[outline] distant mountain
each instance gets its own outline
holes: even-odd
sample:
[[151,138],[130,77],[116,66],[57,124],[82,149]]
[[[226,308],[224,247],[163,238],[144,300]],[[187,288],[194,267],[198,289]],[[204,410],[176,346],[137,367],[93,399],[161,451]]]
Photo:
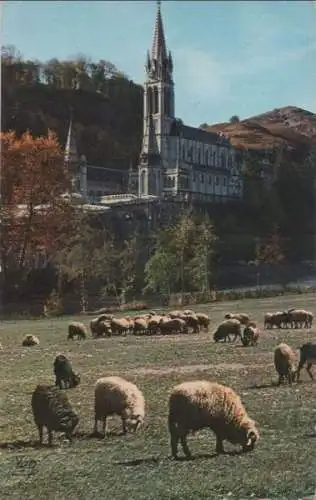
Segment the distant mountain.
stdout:
[[309,145],[316,142],[316,114],[294,106],[289,106],[280,108],[233,123],[227,122],[211,125],[202,125],[201,128],[211,132],[222,132],[228,135],[233,145],[237,147],[253,149],[270,149],[279,146],[285,146],[291,148],[296,148]]

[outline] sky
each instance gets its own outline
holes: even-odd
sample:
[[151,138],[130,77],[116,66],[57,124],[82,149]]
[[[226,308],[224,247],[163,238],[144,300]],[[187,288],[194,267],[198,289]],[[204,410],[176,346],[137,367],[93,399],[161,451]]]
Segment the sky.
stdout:
[[[289,1],[162,1],[161,7],[167,45],[173,54],[175,90],[175,115],[189,125],[196,126],[206,122],[210,124],[228,121],[232,115],[238,115],[242,119],[287,105],[297,106],[316,113],[316,1],[293,0]],[[156,11],[156,2],[151,0],[135,1],[10,1],[1,2],[1,45],[14,44],[25,58],[45,61],[54,57],[66,59],[79,53],[89,56],[94,60],[105,59],[112,62],[133,81],[142,84],[145,78],[144,66],[147,49],[151,47]]]

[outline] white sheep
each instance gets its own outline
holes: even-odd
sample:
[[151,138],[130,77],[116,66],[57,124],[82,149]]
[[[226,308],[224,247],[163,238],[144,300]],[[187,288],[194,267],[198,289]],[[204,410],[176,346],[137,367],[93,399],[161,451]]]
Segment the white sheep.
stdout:
[[203,380],[185,382],[173,387],[169,400],[169,412],[168,423],[171,440],[172,457],[177,459],[178,443],[180,439],[184,453],[188,459],[192,458],[186,439],[190,431],[196,431],[208,427],[216,434],[216,453],[224,453],[223,441],[226,440],[234,444],[240,444],[244,452],[252,450],[259,439],[259,434],[254,421],[248,417],[247,413],[238,395],[229,387]]
[[33,346],[41,344],[40,343],[39,339],[36,336],[32,335],[26,335],[23,340],[22,342],[22,346],[26,346],[28,347]]
[[275,349],[274,354],[274,362],[275,368],[279,376],[278,383],[279,386],[284,379],[288,380],[290,386],[295,379],[296,371],[296,357],[294,352],[291,347],[284,343],[280,343]]
[[95,385],[95,417],[94,434],[98,434],[98,421],[102,421],[103,425],[103,437],[105,436],[107,428],[106,421],[107,417],[115,414],[121,417],[122,421],[123,433],[128,431],[135,432],[143,424],[145,415],[145,402],[143,394],[136,385],[118,376],[111,376],[98,379]]

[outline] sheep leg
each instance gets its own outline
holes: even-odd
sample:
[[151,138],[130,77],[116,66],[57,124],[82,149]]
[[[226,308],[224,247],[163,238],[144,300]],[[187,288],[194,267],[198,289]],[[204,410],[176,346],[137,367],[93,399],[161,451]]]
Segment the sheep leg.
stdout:
[[223,441],[217,434],[216,436],[216,453],[220,454],[223,453],[224,453],[223,442]]
[[177,434],[176,433],[172,433],[174,434],[171,434],[171,445],[172,457],[176,459],[177,459],[178,445],[179,438]]
[[105,437],[105,436],[107,432],[107,417],[105,417],[107,416],[103,417],[102,422],[102,433],[104,437]]
[[186,436],[186,434],[182,434],[180,437],[180,439],[183,451],[187,459],[192,459],[192,456],[190,451],[188,447]]
[[39,444],[42,445],[43,441],[43,426],[39,425],[41,426],[38,426],[39,436]]
[[288,372],[287,377],[288,383],[291,387],[292,383],[292,376],[291,372]]
[[126,418],[122,417],[122,430],[123,434],[126,434],[127,432],[126,422]]
[[52,430],[48,429],[48,445],[51,446],[52,446],[53,435]]
[[314,380],[314,379],[313,375],[311,371],[312,363],[308,363],[306,369],[311,379]]

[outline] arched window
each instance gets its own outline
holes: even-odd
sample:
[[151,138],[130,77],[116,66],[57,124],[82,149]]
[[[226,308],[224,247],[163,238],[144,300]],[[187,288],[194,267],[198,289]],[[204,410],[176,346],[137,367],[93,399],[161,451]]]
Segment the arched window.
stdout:
[[152,88],[150,87],[148,88],[147,101],[147,113],[150,114],[152,113],[152,105],[153,101],[152,92]]
[[200,164],[204,164],[204,155],[203,146],[202,144],[200,151]]
[[153,114],[155,114],[159,112],[158,101],[158,90],[156,86],[153,90]]
[[145,193],[145,171],[143,171],[141,172],[140,187],[140,193],[143,194]]
[[164,112],[166,116],[169,116],[170,112],[170,105],[169,107],[170,101],[170,92],[168,88],[165,88],[164,93]]
[[213,166],[216,167],[217,166],[216,163],[216,151],[213,151]]
[[185,144],[183,144],[182,147],[182,159],[185,160],[186,158]]

